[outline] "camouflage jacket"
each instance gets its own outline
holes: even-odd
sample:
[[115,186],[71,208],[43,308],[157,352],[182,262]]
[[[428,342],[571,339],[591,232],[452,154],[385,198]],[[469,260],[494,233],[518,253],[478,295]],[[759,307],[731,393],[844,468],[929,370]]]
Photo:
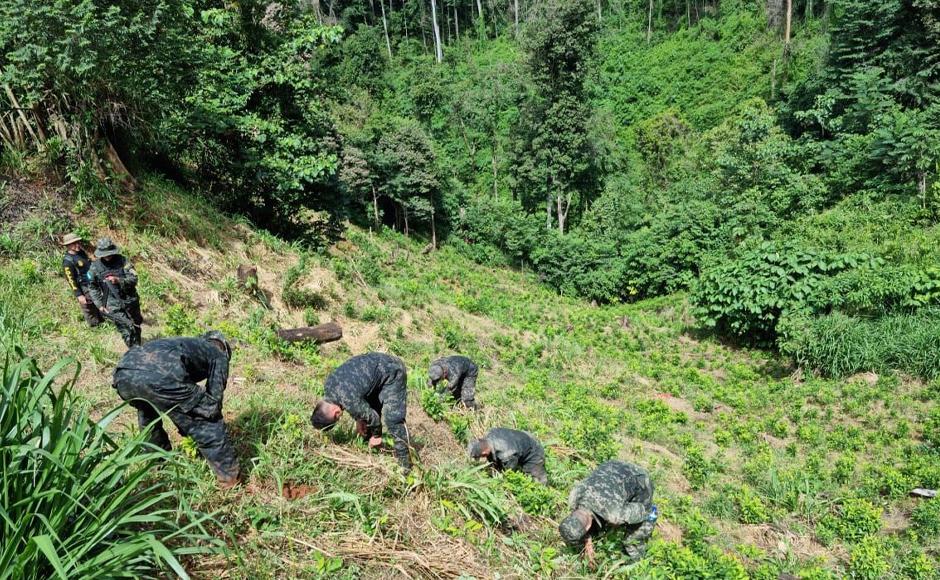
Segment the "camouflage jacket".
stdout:
[[[168,405],[177,404],[186,412],[206,396],[210,397],[212,405],[220,410],[229,374],[229,360],[227,355],[210,341],[202,338],[175,337],[153,340],[141,346],[132,348],[119,360],[115,373],[122,371],[134,371],[140,382],[146,382],[150,389]],[[205,379],[205,389],[199,389],[195,384]]]
[[569,506],[572,510],[584,509],[592,512],[601,523],[614,525],[637,524],[645,520],[651,511],[654,488],[648,472],[639,466],[619,461],[608,461],[599,466],[572,490],[569,499]]
[[494,428],[486,433],[485,438],[489,443],[492,449],[490,460],[497,469],[520,469],[533,464],[540,464],[544,462],[544,451],[540,443],[530,434],[522,431],[504,428]]
[[327,377],[324,388],[324,399],[341,407],[355,419],[367,423],[367,436],[378,437],[382,435],[382,416],[389,433],[394,439],[396,457],[403,466],[410,467],[407,432],[405,422],[407,409],[406,370],[404,363],[397,357],[381,353],[366,353],[351,358],[337,368]]
[[[122,310],[125,304],[139,299],[136,288],[138,279],[132,264],[122,256],[116,256],[107,264],[102,260],[93,261],[87,273],[89,294],[94,303],[99,309],[105,307],[111,310]],[[119,279],[119,283],[108,282],[105,278],[112,275]]]
[[451,386],[458,383],[469,374],[477,372],[478,368],[476,364],[468,357],[460,355],[443,357],[432,362],[429,369],[430,384],[435,386],[442,381],[446,379]]
[[83,296],[83,290],[88,284],[87,274],[92,263],[85,251],[80,250],[74,254],[67,252],[63,258],[62,266],[71,291],[72,291],[75,297]]

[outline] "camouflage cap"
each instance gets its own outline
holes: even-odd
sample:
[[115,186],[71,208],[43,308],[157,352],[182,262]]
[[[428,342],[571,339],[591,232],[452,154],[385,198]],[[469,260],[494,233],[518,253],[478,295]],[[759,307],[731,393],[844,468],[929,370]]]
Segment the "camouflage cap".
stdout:
[[61,243],[64,247],[75,243],[83,242],[83,238],[79,235],[73,232],[72,232],[65,235],[62,239]]
[[223,347],[226,354],[229,359],[231,359],[232,349],[230,344],[221,332],[217,330],[212,330],[201,335],[204,340],[213,340],[220,343]]
[[97,239],[95,254],[98,259],[121,254],[120,253],[120,249],[111,238],[107,237]]
[[429,370],[428,374],[429,380],[434,381],[441,380],[444,376],[445,372],[442,366],[438,365],[432,365]]
[[559,523],[559,531],[562,538],[569,546],[576,546],[580,544],[588,531],[580,519],[573,513]]

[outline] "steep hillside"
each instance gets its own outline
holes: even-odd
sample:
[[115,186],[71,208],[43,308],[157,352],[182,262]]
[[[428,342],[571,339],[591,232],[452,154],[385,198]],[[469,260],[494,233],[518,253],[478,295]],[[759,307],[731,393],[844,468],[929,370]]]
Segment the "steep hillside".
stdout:
[[[346,239],[322,253],[310,253],[215,212],[206,202],[151,178],[141,193],[92,208],[36,184],[6,183],[0,207],[0,317],[17,330],[29,352],[46,362],[70,355],[82,362],[80,386],[87,403],[99,414],[120,402],[108,383],[111,370],[124,348],[112,327],[86,329],[60,275],[54,236],[74,228],[91,237],[112,235],[137,265],[145,319],[144,339],[220,328],[237,346],[224,410],[248,477],[246,485],[229,492],[217,491],[205,462],[193,457],[192,468],[202,471],[201,507],[216,512],[219,533],[229,538],[229,552],[185,563],[194,577],[281,577],[565,577],[594,575],[558,539],[556,523],[564,514],[568,489],[599,462],[616,456],[648,466],[654,476],[661,518],[648,560],[629,569],[610,535],[599,544],[599,577],[774,578],[780,575],[935,578],[939,504],[906,497],[912,487],[940,487],[940,466],[929,446],[940,444],[936,403],[940,383],[925,384],[893,375],[862,375],[841,382],[804,376],[764,353],[731,347],[694,332],[684,296],[676,295],[629,305],[597,306],[556,295],[527,273],[479,266],[448,248],[425,255],[422,243],[392,233],[349,230]],[[398,474],[390,454],[374,455],[357,442],[348,418],[327,438],[314,432],[307,419],[327,373],[351,355],[373,350],[395,353],[409,365],[409,428],[421,465],[407,479]],[[465,441],[498,424],[531,430],[547,445],[550,488],[545,491],[522,478],[494,476],[472,469],[464,454]],[[470,355],[481,364],[478,414],[440,408],[421,394],[429,360],[448,351]],[[343,326],[344,340],[317,348],[285,345],[275,338],[273,329],[332,320]],[[259,290],[239,289],[234,272],[240,263],[258,266]],[[115,430],[134,428],[134,415],[127,409]]]

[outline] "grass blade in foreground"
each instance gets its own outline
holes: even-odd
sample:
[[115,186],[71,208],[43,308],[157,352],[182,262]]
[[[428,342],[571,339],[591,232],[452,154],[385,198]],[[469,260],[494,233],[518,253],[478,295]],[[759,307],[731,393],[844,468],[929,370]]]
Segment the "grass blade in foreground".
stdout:
[[[145,432],[117,441],[104,430],[116,414],[112,412],[99,422],[91,420],[71,391],[77,373],[66,379],[57,394],[53,385],[70,363],[62,361],[46,374],[18,348],[8,349],[0,377],[0,546],[0,580],[63,577],[142,577],[171,574],[186,577],[178,556],[217,551],[223,546],[203,527],[209,517],[190,508],[185,490],[196,486],[179,481],[190,478],[183,466],[170,455],[147,444]],[[152,468],[161,465],[159,473]]]

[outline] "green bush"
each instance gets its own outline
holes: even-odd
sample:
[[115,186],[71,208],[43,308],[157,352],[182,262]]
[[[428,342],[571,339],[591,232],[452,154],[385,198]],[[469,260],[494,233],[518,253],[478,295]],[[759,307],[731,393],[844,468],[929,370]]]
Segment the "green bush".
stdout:
[[506,471],[503,475],[503,484],[515,498],[524,511],[530,514],[552,517],[558,514],[561,510],[563,502],[561,497],[552,489],[537,482],[527,475],[517,471]]
[[843,501],[837,510],[824,516],[818,525],[817,534],[822,538],[829,537],[833,535],[847,541],[854,542],[875,534],[880,530],[882,509],[875,506],[867,500],[850,498]]
[[756,248],[743,253],[735,259],[717,262],[704,269],[700,277],[693,287],[692,299],[695,314],[700,323],[719,332],[771,345],[777,334],[777,326],[782,314],[792,312],[814,312],[831,304],[830,298],[821,290],[827,277],[873,261],[866,255],[832,255],[826,252],[797,248],[792,245],[765,242]]
[[851,549],[849,563],[851,578],[859,580],[881,580],[886,577],[891,567],[889,562],[891,552],[882,540],[876,537],[869,536],[864,538],[855,546]]
[[915,507],[911,514],[911,519],[917,531],[926,536],[931,537],[940,535],[940,500],[936,499],[931,499],[921,503]]
[[749,486],[743,486],[736,495],[736,501],[740,523],[753,524],[764,523],[770,521],[770,513],[760,496],[755,493]]
[[[72,391],[74,377],[57,388],[52,387],[68,364],[61,362],[45,374],[19,350],[8,350],[0,386],[0,430],[5,434],[0,442],[0,492],[3,498],[3,516],[0,520],[0,578],[98,577],[149,576],[157,571],[187,577],[179,560],[180,556],[218,551],[220,544],[204,527],[207,517],[190,508],[187,491],[200,483],[172,456],[149,445],[146,431],[117,442],[105,430],[122,409],[114,410],[98,422],[92,421]],[[153,477],[156,466],[162,465],[162,475],[178,477],[177,481],[164,483]]]

